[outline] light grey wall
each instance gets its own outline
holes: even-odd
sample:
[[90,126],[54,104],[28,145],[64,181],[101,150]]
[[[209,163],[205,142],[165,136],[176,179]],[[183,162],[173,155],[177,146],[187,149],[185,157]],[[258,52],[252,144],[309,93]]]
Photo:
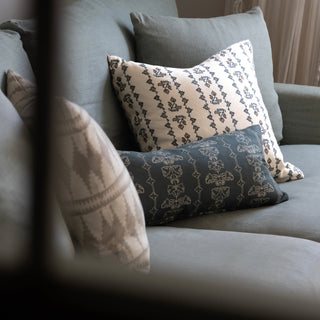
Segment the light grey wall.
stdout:
[[201,18],[215,17],[224,15],[225,0],[176,0],[176,2],[179,14],[180,17]]
[[[0,23],[6,21],[10,19],[24,19],[31,18],[33,17],[35,12],[33,0],[0,0]],[[47,0],[42,0],[45,1]]]

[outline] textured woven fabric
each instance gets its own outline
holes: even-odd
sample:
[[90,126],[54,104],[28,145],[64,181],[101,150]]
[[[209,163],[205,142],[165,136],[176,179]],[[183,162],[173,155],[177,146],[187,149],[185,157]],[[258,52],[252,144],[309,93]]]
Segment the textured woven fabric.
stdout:
[[303,144],[320,145],[320,107],[319,109],[320,101],[320,87],[291,84],[276,83],[275,88],[279,97],[279,102],[284,116],[283,120],[284,128],[284,138],[281,145]]
[[0,79],[1,83],[0,86],[2,91],[6,94],[6,80],[5,75],[8,69],[14,69],[25,78],[34,81],[34,75],[27,55],[23,48],[21,40],[19,34],[13,31],[7,30],[0,30],[0,51],[1,55],[0,64]]
[[170,226],[183,228],[204,229],[270,234],[301,238],[312,240],[320,243],[320,231],[319,227],[320,223],[319,204],[320,176],[319,164],[320,162],[320,145],[286,145],[281,147],[284,157],[289,158],[301,168],[304,170],[305,178],[291,183],[284,183],[280,185],[281,189],[289,195],[289,201],[284,202],[280,205],[272,206],[267,206],[254,209],[247,209],[228,212],[228,214],[214,214],[182,220],[177,220],[171,223]]
[[[81,246],[81,248],[95,253],[100,257],[113,257],[132,268],[145,271],[149,270],[149,246],[145,228],[145,223],[143,211],[139,197],[128,172],[111,142],[100,127],[88,114],[84,109],[64,99],[57,99],[55,107],[56,115],[54,124],[56,147],[54,154],[57,171],[57,193],[62,211],[72,235]],[[20,113],[23,120],[26,115],[26,124],[30,126],[34,110],[35,86],[12,71],[8,71],[8,91],[10,99]]]
[[0,130],[0,256],[1,264],[5,263],[7,258],[14,263],[24,261],[30,252],[30,235],[32,199],[32,147],[29,134],[16,111],[10,102],[0,90],[0,117],[1,121]]
[[[59,54],[57,61],[60,65],[61,79],[58,84],[60,95],[84,108],[106,133],[116,148],[124,150],[138,150],[138,146],[134,142],[134,138],[130,133],[128,124],[119,107],[119,103],[113,93],[111,78],[107,69],[106,52],[118,55],[130,60],[135,59],[135,54],[133,28],[130,17],[130,12],[136,10],[151,14],[170,15],[177,16],[175,0],[163,0],[159,1],[141,0],[79,0],[75,1],[63,1],[59,10]],[[22,32],[26,31],[18,20],[18,25],[14,27],[13,23],[8,23],[5,27],[18,28],[23,40],[24,39]],[[20,73],[13,65],[9,67]],[[23,41],[25,46],[31,42]],[[35,36],[37,42],[37,34],[29,36]]]
[[197,141],[169,150],[162,150],[143,153],[128,151],[121,151],[120,156],[130,173],[140,197],[144,210],[147,225],[156,225],[165,224],[172,221],[207,214],[219,213],[232,210],[277,204],[288,199],[287,194],[283,193],[271,175],[265,162],[262,147],[260,126],[256,125],[245,129],[227,134],[215,136]]
[[37,96],[36,89],[35,85],[28,80],[24,78],[19,74],[13,70],[9,69],[7,73],[7,95],[9,99],[12,103],[15,108],[22,119],[24,123],[31,132],[34,130],[34,111],[36,103]]
[[237,43],[214,55],[199,65],[189,69],[170,68],[139,63],[125,60],[115,56],[108,56],[109,65],[113,79],[113,85],[135,133],[142,151],[148,151],[173,148],[197,140],[216,135],[243,129],[256,124],[260,124],[265,158],[273,177],[279,182],[298,179],[303,177],[302,171],[291,164],[283,161],[283,157],[273,132],[268,113],[263,101],[258,85],[253,62],[253,50],[249,40]]
[[247,39],[251,41],[254,52],[254,60],[258,83],[264,102],[269,113],[270,119],[277,141],[282,140],[282,116],[278,102],[278,97],[274,88],[272,54],[270,41],[267,27],[260,7],[256,7],[244,13],[210,18],[184,18],[168,17],[159,15],[149,15],[144,11],[131,13],[131,19],[134,27],[137,61],[150,64],[179,68],[189,68],[199,64],[209,57],[233,44]]

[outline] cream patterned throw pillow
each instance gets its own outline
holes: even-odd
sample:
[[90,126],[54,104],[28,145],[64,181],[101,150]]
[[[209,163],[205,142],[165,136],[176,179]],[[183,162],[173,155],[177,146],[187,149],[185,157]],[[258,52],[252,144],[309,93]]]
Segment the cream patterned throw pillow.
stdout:
[[[132,268],[143,271],[148,271],[150,267],[149,246],[145,225],[144,214],[140,199],[129,174],[120,157],[111,142],[101,128],[88,114],[84,109],[64,99],[56,99],[57,118],[54,123],[56,146],[55,160],[57,164],[57,193],[62,211],[72,235],[80,245],[82,249],[92,251],[100,257],[112,257]],[[32,124],[36,89],[34,85],[14,72],[9,70],[7,91],[9,98],[27,125],[32,129]]]
[[116,56],[108,56],[109,67],[112,75],[114,88],[130,122],[142,151],[150,151],[162,149],[171,149],[193,141],[246,128],[259,123],[262,131],[262,139],[265,157],[269,169],[277,182],[283,182],[303,178],[302,171],[290,163],[284,162],[282,153],[275,138],[267,110],[263,102],[256,76],[253,60],[253,52],[251,42],[247,40],[235,44],[221,51],[195,67],[187,69],[164,67],[135,62],[128,62]]

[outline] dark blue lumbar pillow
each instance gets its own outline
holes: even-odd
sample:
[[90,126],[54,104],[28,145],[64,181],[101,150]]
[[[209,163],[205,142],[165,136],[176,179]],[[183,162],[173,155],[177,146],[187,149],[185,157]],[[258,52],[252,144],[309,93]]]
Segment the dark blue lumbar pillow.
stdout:
[[281,190],[268,169],[263,152],[260,126],[256,125],[245,129],[222,135],[218,135],[183,145],[174,149],[148,152],[119,151],[122,160],[130,173],[139,195],[143,206],[147,225],[158,225],[165,224],[174,220],[207,214],[218,213],[239,209],[277,204],[288,200],[288,195]]

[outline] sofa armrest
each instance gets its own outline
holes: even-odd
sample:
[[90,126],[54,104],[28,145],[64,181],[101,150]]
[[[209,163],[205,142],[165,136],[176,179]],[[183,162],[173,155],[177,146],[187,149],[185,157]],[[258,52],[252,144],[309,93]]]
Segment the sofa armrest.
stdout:
[[283,121],[283,139],[280,144],[320,144],[320,87],[290,84],[275,83],[275,89],[279,97],[279,104],[281,109]]

